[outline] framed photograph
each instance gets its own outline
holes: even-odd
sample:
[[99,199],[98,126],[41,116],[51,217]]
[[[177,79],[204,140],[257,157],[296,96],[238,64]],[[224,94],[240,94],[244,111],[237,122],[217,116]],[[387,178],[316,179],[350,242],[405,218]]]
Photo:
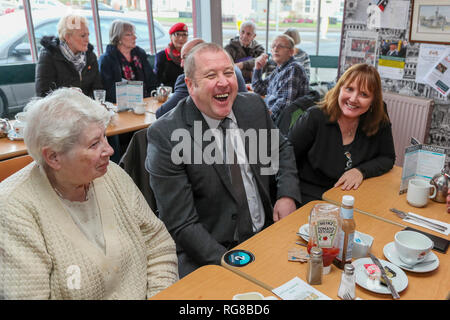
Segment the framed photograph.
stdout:
[[414,42],[445,44],[450,45],[450,0],[412,0],[412,9],[410,25],[410,32],[409,41]]

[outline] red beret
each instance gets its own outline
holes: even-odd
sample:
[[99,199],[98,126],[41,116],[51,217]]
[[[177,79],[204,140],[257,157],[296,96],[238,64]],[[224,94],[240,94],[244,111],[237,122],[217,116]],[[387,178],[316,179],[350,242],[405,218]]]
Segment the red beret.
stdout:
[[183,31],[188,32],[188,28],[186,24],[180,22],[175,24],[170,28],[169,33],[170,35],[178,31]]

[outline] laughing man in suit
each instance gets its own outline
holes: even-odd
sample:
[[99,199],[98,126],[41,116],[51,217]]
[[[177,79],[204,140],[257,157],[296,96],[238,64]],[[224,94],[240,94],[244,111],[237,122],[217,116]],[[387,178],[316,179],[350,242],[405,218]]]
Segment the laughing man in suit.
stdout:
[[[288,141],[275,128],[263,100],[258,95],[251,93],[238,93],[236,77],[231,57],[219,46],[210,42],[195,47],[184,63],[187,87],[190,96],[181,101],[176,107],[149,127],[146,167],[150,175],[150,184],[154,192],[160,217],[176,242],[180,276],[184,276],[201,266],[209,264],[220,264],[221,257],[225,252],[264,228],[293,212],[301,201],[298,179],[292,147]],[[232,130],[238,128],[247,133],[254,132],[259,139],[257,143],[238,136],[237,142],[238,166],[229,165],[229,149],[233,150],[228,139]],[[227,122],[225,152],[223,144],[224,139],[222,125]],[[270,163],[261,156],[264,150],[271,154]],[[221,160],[222,153],[226,155],[225,165]]]

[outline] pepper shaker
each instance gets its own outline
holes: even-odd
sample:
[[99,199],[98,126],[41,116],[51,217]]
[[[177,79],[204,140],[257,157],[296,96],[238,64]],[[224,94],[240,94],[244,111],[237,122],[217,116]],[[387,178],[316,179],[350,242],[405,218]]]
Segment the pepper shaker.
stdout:
[[308,262],[307,273],[307,281],[309,284],[316,285],[321,284],[322,282],[323,264],[322,249],[316,246],[311,248],[310,253],[310,258]]

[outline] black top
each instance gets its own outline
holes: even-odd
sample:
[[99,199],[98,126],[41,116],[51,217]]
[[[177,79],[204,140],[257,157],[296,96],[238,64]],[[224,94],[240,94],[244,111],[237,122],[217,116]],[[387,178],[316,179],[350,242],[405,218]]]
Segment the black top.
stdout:
[[175,63],[167,57],[165,50],[162,50],[156,54],[155,71],[159,82],[167,86],[172,87],[172,93],[174,90],[174,86],[178,76],[184,73],[184,69],[179,65]]
[[93,90],[98,89],[103,89],[103,87],[98,67],[97,57],[93,51],[93,46],[89,43],[86,55],[86,66],[81,70],[81,76],[75,68],[74,64],[64,57],[59,48],[60,40],[53,36],[44,36],[40,42],[43,47],[40,53],[36,69],[35,87],[37,96],[44,97],[53,90],[63,87],[79,87],[85,95],[93,97]]
[[352,143],[344,147],[342,143],[342,136],[337,122],[330,122],[328,116],[316,106],[307,110],[296,122],[289,134],[289,138],[294,148],[299,175],[303,204],[313,200],[318,200],[322,198],[322,193],[333,187],[344,172],[349,160],[347,152],[351,153],[351,167],[359,169],[365,178],[382,175],[392,168],[395,160],[395,152],[390,122],[386,125],[382,125],[375,135],[368,137],[361,129],[365,118],[362,114],[354,139]]

